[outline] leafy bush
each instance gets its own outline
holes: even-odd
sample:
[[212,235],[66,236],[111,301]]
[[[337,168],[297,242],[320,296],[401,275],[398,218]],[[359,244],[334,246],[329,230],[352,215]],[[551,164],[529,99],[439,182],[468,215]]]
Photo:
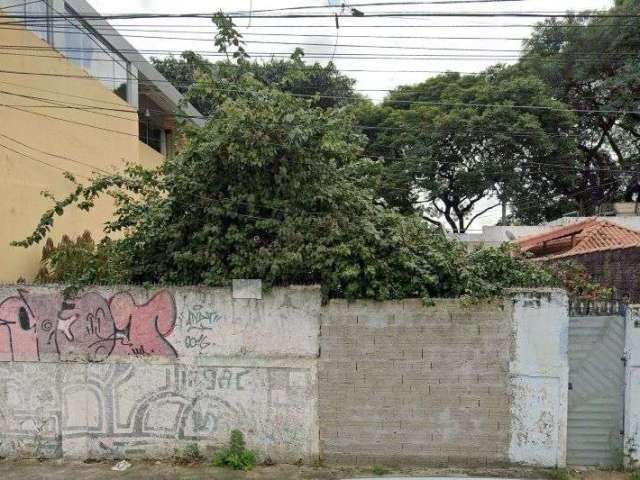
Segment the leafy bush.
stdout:
[[109,283],[126,283],[127,278],[126,269],[123,265],[118,265],[118,257],[113,251],[115,243],[107,239],[96,245],[89,231],[85,231],[82,235],[78,236],[74,242],[68,235],[63,235],[58,245],[54,245],[53,239],[48,238],[42,251],[41,267],[35,279],[35,283],[65,283],[70,284]]
[[614,291],[610,288],[607,288],[593,281],[591,274],[587,272],[584,266],[574,261],[564,261],[549,265],[558,278],[561,285],[574,296],[579,298],[592,300],[603,299],[608,299],[612,297]]
[[253,451],[246,449],[243,435],[241,431],[234,429],[231,433],[230,446],[217,452],[213,458],[212,462],[215,466],[231,468],[235,470],[242,470],[247,471],[252,469],[256,464],[256,456]]
[[471,296],[484,297],[499,294],[504,288],[553,285],[553,276],[544,268],[531,263],[508,248],[487,248],[469,253],[465,245],[449,238],[416,215],[403,215],[379,202],[363,178],[372,161],[360,157],[360,137],[352,133],[350,116],[311,107],[308,102],[279,91],[256,87],[250,78],[245,80],[247,89],[253,87],[255,95],[226,100],[203,128],[187,132],[187,140],[180,154],[151,172],[135,165],[123,173],[98,178],[86,186],[78,184],[72,194],[56,202],[43,216],[32,236],[16,244],[29,246],[45,239],[56,218],[72,205],[89,210],[98,196],[108,193],[117,201],[116,217],[106,225],[106,232],[124,232],[122,239],[100,243],[89,256],[83,249],[84,268],[73,268],[59,280],[89,283],[137,283],[226,285],[234,278],[261,278],[266,285],[321,284],[325,298],[361,298],[386,299]]

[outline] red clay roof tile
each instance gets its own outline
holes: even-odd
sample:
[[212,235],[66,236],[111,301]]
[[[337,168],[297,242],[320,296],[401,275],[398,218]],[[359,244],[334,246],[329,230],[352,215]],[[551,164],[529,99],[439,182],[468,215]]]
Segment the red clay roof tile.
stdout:
[[599,251],[612,250],[636,247],[640,247],[640,231],[633,230],[602,219],[591,219],[556,228],[550,231],[535,234],[522,237],[514,242],[524,251],[528,251],[538,247],[543,247],[546,243],[575,235],[575,242],[568,250],[547,256],[542,251],[540,256],[547,258],[558,258],[586,254]]

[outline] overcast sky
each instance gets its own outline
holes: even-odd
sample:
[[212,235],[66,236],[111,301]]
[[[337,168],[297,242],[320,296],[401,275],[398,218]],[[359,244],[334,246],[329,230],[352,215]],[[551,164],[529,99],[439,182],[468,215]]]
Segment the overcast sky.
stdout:
[[[556,12],[609,9],[614,0],[531,0],[477,4],[421,5],[407,6],[396,0],[397,6],[359,7],[365,14],[385,12],[406,12],[407,16],[394,18],[341,18],[337,30],[334,18],[304,19],[236,19],[247,42],[249,53],[256,57],[270,53],[290,54],[299,43],[309,57],[320,54],[318,61],[326,63],[335,50],[334,62],[338,68],[357,80],[355,89],[377,101],[381,100],[388,90],[400,85],[417,83],[442,71],[478,72],[495,63],[514,63],[517,59],[522,39],[528,36],[536,18],[493,17],[489,18],[441,17],[411,17],[411,12]],[[139,50],[150,50],[214,52],[212,23],[205,19],[140,19],[132,21],[114,20],[113,24]],[[226,12],[245,12],[262,10],[298,6],[343,4],[342,0],[186,0],[181,2],[173,0],[88,0],[102,14],[139,12],[148,13],[202,13],[222,10]],[[495,224],[500,212],[498,208],[474,222],[472,229],[479,229],[483,225]],[[340,6],[320,10],[298,11],[294,13],[341,13]],[[169,36],[173,39],[148,39],[139,36]],[[349,4],[370,3],[376,0],[352,0]],[[473,37],[469,39],[440,39],[432,37]],[[364,58],[346,58],[350,54],[366,54]],[[420,55],[422,58],[404,58],[408,55]],[[278,44],[261,42],[286,42],[291,44]],[[398,37],[431,37],[404,39]]]

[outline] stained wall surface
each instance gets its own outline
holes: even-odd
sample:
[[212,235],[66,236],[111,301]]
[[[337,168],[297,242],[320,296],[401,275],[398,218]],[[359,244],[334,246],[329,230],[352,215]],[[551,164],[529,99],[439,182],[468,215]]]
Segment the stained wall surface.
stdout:
[[203,449],[225,445],[233,428],[244,431],[249,447],[280,461],[317,458],[318,444],[316,368],[320,298],[319,288],[275,289],[263,298],[234,298],[230,289],[203,289],[181,288],[156,291],[122,288],[88,290],[65,300],[59,287],[23,287],[0,288],[0,456],[107,458],[168,455],[194,441]]
[[436,300],[435,306],[426,306],[418,300],[378,303],[333,301],[321,314],[321,356],[319,364],[320,455],[329,461],[362,464],[410,462],[441,465],[519,463],[553,466],[563,465],[566,429],[566,348],[567,303],[565,295],[557,290],[531,292],[512,292],[504,301],[467,305],[458,300]]

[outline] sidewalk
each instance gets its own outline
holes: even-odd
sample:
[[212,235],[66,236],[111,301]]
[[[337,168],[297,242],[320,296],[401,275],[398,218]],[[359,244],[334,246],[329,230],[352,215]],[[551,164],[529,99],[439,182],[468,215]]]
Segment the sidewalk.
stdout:
[[[132,467],[123,472],[111,471],[114,462],[106,463],[92,463],[26,460],[22,461],[1,460],[0,465],[0,480],[105,480],[118,479],[143,480],[345,480],[349,479],[366,480],[382,478],[386,480],[405,480],[409,478],[416,480],[440,480],[445,476],[449,480],[477,480],[544,479],[549,478],[549,470],[537,469],[523,467],[519,468],[403,468],[381,476],[375,476],[370,468],[296,466],[292,465],[260,466],[249,472],[241,472],[211,467],[207,464],[185,465],[146,461],[131,461]],[[572,471],[572,480],[630,480],[630,474],[612,471],[584,470],[578,472]]]
[[280,465],[266,467],[260,466],[249,472],[240,472],[212,467],[206,464],[184,466],[167,463],[131,460],[132,467],[123,472],[111,471],[114,462],[85,464],[80,462],[42,461],[33,460],[15,461],[5,460],[0,462],[0,480],[99,480],[124,478],[134,480],[333,480],[375,478],[404,478],[463,477],[467,480],[473,480],[476,476],[499,478],[545,478],[541,470],[527,469],[470,469],[434,468],[430,469],[408,468],[390,472],[384,477],[374,475],[370,469],[346,467],[324,467]]

